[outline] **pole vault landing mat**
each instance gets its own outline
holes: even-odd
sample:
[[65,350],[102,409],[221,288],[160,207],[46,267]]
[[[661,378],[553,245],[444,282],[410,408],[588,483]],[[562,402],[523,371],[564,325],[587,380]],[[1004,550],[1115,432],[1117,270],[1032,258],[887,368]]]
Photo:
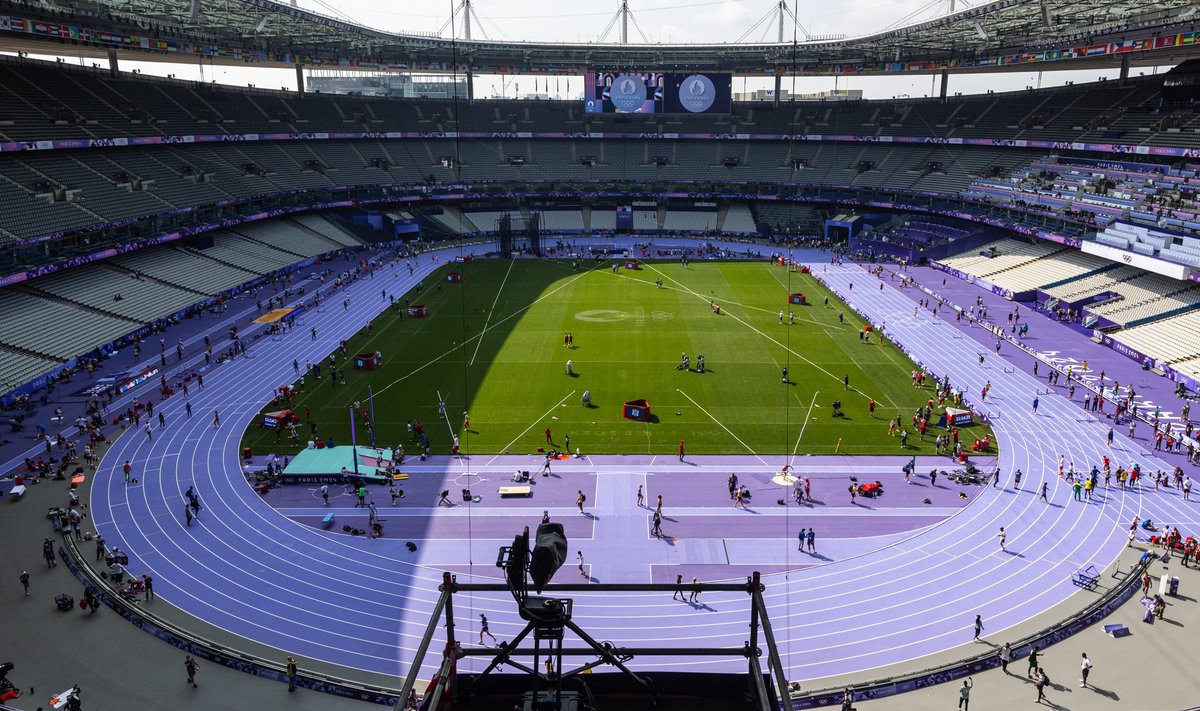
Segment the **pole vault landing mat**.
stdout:
[[351,475],[371,480],[386,481],[386,475],[381,471],[387,467],[391,459],[390,450],[359,446],[344,445],[317,449],[304,449],[292,458],[283,472],[284,479],[290,483],[317,483],[315,477],[324,477],[341,474],[343,467]]

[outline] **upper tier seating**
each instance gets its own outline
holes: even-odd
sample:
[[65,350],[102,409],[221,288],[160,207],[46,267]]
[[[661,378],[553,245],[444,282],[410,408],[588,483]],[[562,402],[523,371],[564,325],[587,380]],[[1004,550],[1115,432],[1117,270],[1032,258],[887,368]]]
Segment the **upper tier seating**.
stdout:
[[1114,166],[1089,163],[1066,157],[1052,156],[1019,169],[1004,177],[990,177],[975,181],[964,193],[970,197],[1003,204],[1019,204],[1037,211],[1073,216],[1101,228],[1097,242],[1149,255],[1155,255],[1193,266],[1200,266],[1200,239],[1185,237],[1176,238],[1155,228],[1189,232],[1200,231],[1200,178],[1194,166],[1178,167],[1149,163],[1124,163]]
[[[463,108],[445,100],[407,100],[244,89],[126,74],[111,78],[106,70],[7,58],[0,60],[0,138],[7,140],[162,135],[421,130],[502,132],[537,131],[673,132],[879,135],[1111,141],[1115,131],[1123,142],[1148,145],[1195,145],[1200,122],[1190,114],[1159,107],[1162,75],[1138,78],[1125,85],[1113,82],[954,98],[832,102],[804,101],[775,106],[768,103],[734,103],[731,115],[624,116],[583,113],[576,102],[487,101]],[[722,159],[747,156],[744,144],[704,152],[703,157],[676,162],[718,179],[727,177]],[[529,150],[522,139],[504,139],[504,150],[489,149],[494,163],[520,154],[530,166],[548,158],[579,157],[577,152]]]

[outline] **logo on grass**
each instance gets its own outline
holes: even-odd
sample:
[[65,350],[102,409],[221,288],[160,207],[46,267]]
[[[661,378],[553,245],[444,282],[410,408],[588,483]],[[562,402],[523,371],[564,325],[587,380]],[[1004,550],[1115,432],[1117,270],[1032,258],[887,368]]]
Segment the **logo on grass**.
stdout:
[[617,310],[600,309],[598,310],[589,310],[577,313],[574,317],[578,320],[589,322],[604,323],[616,322],[629,319],[631,314]]

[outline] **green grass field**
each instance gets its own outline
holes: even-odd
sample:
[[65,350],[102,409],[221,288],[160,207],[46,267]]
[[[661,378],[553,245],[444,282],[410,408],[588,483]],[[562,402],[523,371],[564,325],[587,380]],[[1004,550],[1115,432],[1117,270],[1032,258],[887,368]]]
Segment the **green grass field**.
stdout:
[[[423,420],[434,453],[449,452],[452,428],[466,453],[526,453],[545,443],[544,429],[551,426],[556,444],[569,434],[571,446],[585,453],[674,454],[682,438],[689,453],[833,453],[872,454],[931,453],[934,445],[911,433],[907,450],[886,431],[888,418],[901,414],[905,422],[930,393],[911,387],[912,362],[891,343],[863,345],[858,339],[862,321],[811,277],[762,262],[643,263],[641,270],[611,272],[612,261],[575,272],[568,261],[476,261],[445,268],[428,278],[425,293],[406,297],[430,305],[428,319],[401,318],[393,309],[375,319],[373,334],[359,333],[349,343],[349,353],[382,351],[385,365],[372,373],[346,368],[347,385],[332,387],[327,376],[314,386],[312,377],[294,405],[300,415],[308,404],[322,436],[345,444],[350,439],[347,409],[372,387],[379,444],[406,441],[406,421]],[[244,442],[256,452],[294,452],[297,445],[276,441],[273,432],[251,427]],[[646,423],[621,419],[623,401],[647,398],[656,421]],[[463,284],[446,284],[441,278],[449,268],[463,272]],[[787,295],[803,291],[810,305],[788,307]],[[796,310],[796,325],[780,325],[779,310]],[[676,370],[682,352],[692,356],[692,372]],[[842,400],[845,418],[831,418],[831,401]],[[697,354],[705,355],[708,373],[695,373]],[[447,405],[447,419],[437,414],[439,392]],[[463,411],[471,413],[471,432],[462,431]],[[583,392],[590,391],[594,408],[581,406]],[[781,383],[781,369],[787,366],[792,384]],[[564,347],[563,335],[574,334],[574,348]],[[868,414],[868,399],[878,402],[874,418]],[[575,377],[566,375],[566,361],[573,361]],[[709,300],[721,306],[722,314],[713,314]]]

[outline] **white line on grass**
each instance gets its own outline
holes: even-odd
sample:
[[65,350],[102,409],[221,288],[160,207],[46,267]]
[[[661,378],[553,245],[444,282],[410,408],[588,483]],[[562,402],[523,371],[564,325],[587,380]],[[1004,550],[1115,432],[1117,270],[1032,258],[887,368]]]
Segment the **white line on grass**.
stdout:
[[[796,352],[791,349],[777,339],[769,335],[760,329],[750,324],[745,320],[731,313],[725,312],[729,316],[766,339],[787,351],[799,359],[807,363],[817,370],[827,375],[835,380],[839,380],[834,374]],[[689,293],[701,299],[708,300],[707,297],[681,284],[680,288]],[[678,281],[668,276],[667,278],[678,283]]]
[[[793,463],[800,442],[806,427],[811,417],[812,410],[815,405],[816,398],[820,391],[815,391],[813,397],[813,398],[798,436],[790,458],[789,459],[789,465]],[[799,400],[798,396],[795,397]]]
[[509,260],[509,266],[500,286],[497,291],[492,305],[488,313],[484,326],[479,335],[476,347],[468,366],[473,366],[476,357],[483,340],[483,336],[488,330],[488,325],[498,302],[498,299],[506,283],[515,260]]
[[[507,321],[513,319],[541,301],[548,298],[564,288],[570,285],[576,280],[588,274],[592,270],[588,270],[565,282],[553,290],[543,294],[533,301],[491,326],[487,330],[495,329]],[[423,364],[380,389],[376,394],[380,394],[446,357],[461,347],[456,345],[449,350],[423,363]],[[464,342],[463,347],[471,340],[481,338],[486,333],[483,331]]]
[[762,464],[767,465],[767,462],[731,430],[716,418],[686,393],[682,390],[677,388],[676,390],[707,416],[715,423],[722,428],[759,460]]
[[[840,383],[841,379],[831,372],[793,350],[777,339],[728,311],[724,313],[735,320],[786,351],[815,369],[827,375]],[[676,280],[662,272],[658,272],[677,284],[685,291],[699,298],[709,300],[707,297],[681,284]],[[646,265],[649,269],[657,271],[652,265]],[[881,398],[890,401],[884,393]]]
[[510,442],[498,451],[496,455],[484,466],[494,461],[495,457],[504,453],[531,429],[536,426],[557,409],[560,405],[577,392],[576,390],[572,390],[539,418],[530,424]]
[[[704,297],[714,301],[720,299],[723,313],[727,312],[729,306],[736,306],[748,310],[758,311],[763,313],[774,314],[774,310],[741,302],[731,298],[727,299],[716,297]],[[797,322],[807,322],[826,329],[834,329],[834,325],[825,323],[812,318],[808,318],[801,315],[797,318]],[[665,290],[684,292],[689,292],[695,295],[699,294],[684,287],[677,287],[665,286]],[[642,284],[655,284],[649,280],[633,279]],[[661,274],[663,273],[651,266],[646,264],[646,268]]]
[[[779,276],[776,270],[771,268],[770,264],[766,264],[764,268],[770,273],[781,286],[790,291],[792,287],[781,278]],[[819,321],[813,318],[808,318],[801,316],[798,320],[812,323],[826,329],[837,329],[835,325]],[[753,308],[770,313],[775,313],[772,310],[758,307],[745,307],[748,308]]]

